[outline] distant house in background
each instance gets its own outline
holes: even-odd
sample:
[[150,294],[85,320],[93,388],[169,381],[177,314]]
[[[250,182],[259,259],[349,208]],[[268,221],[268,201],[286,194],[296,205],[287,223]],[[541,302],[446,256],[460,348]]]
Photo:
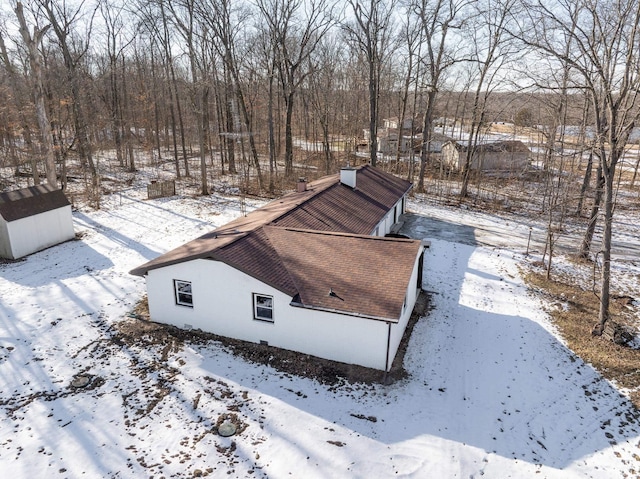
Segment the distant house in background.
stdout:
[[[378,152],[387,155],[394,155],[397,153],[399,144],[401,154],[408,154],[414,146],[415,142],[414,136],[410,134],[405,134],[399,137],[399,130],[390,130],[388,129],[383,131],[379,131],[378,140]],[[407,133],[411,133],[409,130]]]
[[[383,119],[383,127],[378,128],[378,152],[384,155],[395,155],[398,151],[398,147],[400,155],[406,155],[412,152],[419,154],[421,152],[423,141],[421,126],[415,122],[413,118],[405,118],[402,123],[402,134],[400,137],[400,120],[396,117]],[[437,132],[433,132],[431,138],[429,151],[436,154],[440,154],[445,143],[452,140],[451,138],[442,134]],[[363,129],[364,137],[367,147],[370,134],[368,129]]]
[[185,328],[194,328],[224,336],[278,347],[337,361],[389,371],[421,288],[424,247],[420,241],[388,237],[404,212],[411,183],[369,166],[359,168],[343,168],[339,175],[328,176],[308,184],[301,182],[297,190],[151,261],[130,272],[146,278],[151,320]]
[[[399,117],[392,117],[383,119],[383,128],[390,129],[400,129],[401,123]],[[412,131],[414,128],[415,122],[414,118],[410,117],[405,117],[402,123],[402,129],[408,131]]]
[[[441,133],[435,132],[431,133],[429,152],[437,154],[441,154],[443,150],[443,146],[447,143],[453,141],[452,138]],[[416,147],[416,153],[419,153],[421,151],[422,139],[422,135],[420,135],[418,143]]]
[[75,237],[70,203],[61,190],[47,184],[43,184],[3,193],[0,193],[0,257],[12,259],[17,259],[70,239]]
[[[531,151],[524,143],[518,140],[509,140],[476,145],[473,149],[473,153],[470,166],[471,170],[492,171],[496,171],[519,172],[523,171],[529,166],[531,157]],[[442,148],[442,160],[445,165],[456,170],[462,170],[465,164],[468,149],[466,144],[462,144],[458,142],[451,141],[444,144]]]
[[[383,119],[383,127],[378,129],[378,151],[385,155],[396,154],[398,147],[401,154],[407,154],[414,148],[416,141],[416,132],[414,128],[414,119],[409,117],[402,120],[402,136],[400,132],[401,121],[396,117]],[[369,134],[367,129],[366,136]]]

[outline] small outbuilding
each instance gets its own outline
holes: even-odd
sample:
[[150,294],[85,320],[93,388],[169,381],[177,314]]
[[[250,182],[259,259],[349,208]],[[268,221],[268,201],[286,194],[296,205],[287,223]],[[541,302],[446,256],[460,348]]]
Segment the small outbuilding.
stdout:
[[49,247],[71,239],[75,236],[70,203],[61,190],[48,184],[43,184],[6,192],[0,194],[0,258],[17,259]]
[[134,269],[131,273],[146,278],[150,315],[152,320],[185,328],[195,328],[224,336],[296,351],[327,359],[389,371],[421,289],[424,246],[421,241],[386,237],[400,221],[411,186],[409,182],[369,166],[359,168],[344,168],[339,175],[328,176],[311,183],[300,183],[296,191]]
[[[531,151],[522,141],[516,140],[508,140],[475,145],[472,148],[472,154],[470,168],[472,170],[488,172],[493,171],[497,171],[518,173],[523,171],[530,165]],[[468,149],[468,145],[453,141],[445,143],[442,147],[442,160],[445,165],[455,170],[463,170],[466,161]]]

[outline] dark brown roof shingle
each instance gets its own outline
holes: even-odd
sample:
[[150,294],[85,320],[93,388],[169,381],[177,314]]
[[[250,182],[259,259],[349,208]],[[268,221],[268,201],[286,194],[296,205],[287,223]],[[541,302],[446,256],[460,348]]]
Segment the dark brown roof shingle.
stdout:
[[5,221],[10,222],[70,205],[69,201],[61,190],[48,184],[42,184],[12,191],[0,193],[0,215]]
[[385,320],[397,320],[401,315],[409,280],[421,245],[419,241],[325,232],[296,230],[274,227],[264,227],[266,234],[292,279],[298,295],[297,301],[304,307],[345,313]]
[[286,227],[357,234],[371,234],[374,229],[384,216],[411,187],[411,183],[367,166],[358,170],[355,190],[338,182],[336,178],[333,186],[325,190],[322,195],[318,195],[274,221],[270,224]]

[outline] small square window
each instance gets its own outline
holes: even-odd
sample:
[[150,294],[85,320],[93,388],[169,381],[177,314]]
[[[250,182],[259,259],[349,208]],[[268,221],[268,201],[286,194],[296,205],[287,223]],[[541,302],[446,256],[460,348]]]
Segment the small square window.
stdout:
[[273,297],[254,293],[253,295],[254,311],[254,319],[266,321],[273,322]]
[[192,286],[191,282],[179,280],[174,280],[174,284],[175,298],[176,304],[189,307],[193,307],[193,303]]

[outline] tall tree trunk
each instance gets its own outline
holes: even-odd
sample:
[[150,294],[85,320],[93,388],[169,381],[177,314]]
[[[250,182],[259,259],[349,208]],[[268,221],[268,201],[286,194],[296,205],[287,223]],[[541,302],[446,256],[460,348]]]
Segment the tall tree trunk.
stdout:
[[[35,28],[33,38],[30,34],[25,20],[22,3],[17,2],[15,11],[20,24],[20,33],[27,48],[29,53],[29,61],[32,72],[34,101],[37,119],[40,131],[41,149],[41,153],[44,159],[47,182],[53,186],[57,186],[57,179],[53,149],[53,143],[52,134],[45,103],[45,93],[43,84],[42,65],[40,54],[38,46],[49,27],[41,29]],[[34,181],[38,182],[38,178],[37,167],[34,168]]]
[[[10,85],[13,91],[13,98],[19,116],[23,139],[27,150],[31,158],[31,165],[34,182],[34,184],[39,184],[39,175],[37,165],[35,147],[33,143],[30,125],[25,113],[27,109],[23,100],[23,96],[20,91],[20,79],[17,74],[13,65],[10,60],[2,34],[0,34],[0,54],[8,74]],[[13,155],[17,158],[18,154]]]
[[369,132],[370,138],[369,142],[370,156],[370,164],[375,167],[377,163],[378,143],[377,131],[378,111],[378,90],[379,80],[376,75],[376,65],[374,60],[369,61],[369,81],[368,85],[369,93]]
[[275,140],[274,117],[273,112],[274,108],[273,104],[274,96],[274,81],[273,62],[270,66],[268,81],[269,86],[268,101],[268,118],[269,156],[269,193],[273,194],[275,186],[274,183],[276,156],[276,144]]
[[54,10],[54,5],[48,0],[41,0],[41,4],[54,31],[61,50],[71,94],[74,130],[76,135],[78,156],[84,169],[88,166],[91,180],[90,191],[90,198],[94,203],[95,207],[99,208],[100,197],[98,173],[93,158],[92,146],[89,135],[89,126],[84,109],[85,102],[82,93],[81,78],[79,70],[80,61],[88,46],[88,42],[84,46],[85,50],[75,56],[72,51],[70,25],[66,23],[61,24]]
[[285,118],[285,176],[290,178],[293,173],[293,148],[292,125],[293,116],[294,94],[291,92],[285,96],[286,117]]
[[246,135],[248,136],[250,149],[253,163],[256,170],[256,174],[258,183],[258,188],[263,191],[263,180],[260,163],[254,136],[252,130],[251,120],[245,99],[245,97],[241,87],[240,75],[235,66],[229,45],[226,45],[226,62],[233,79],[233,83],[235,91],[235,95],[238,101]]
[[227,136],[224,130],[225,122],[223,106],[225,105],[225,101],[224,92],[225,88],[218,76],[217,71],[218,69],[214,67],[212,70],[213,80],[216,87],[214,88],[215,103],[216,121],[218,136],[219,151],[220,157],[221,175],[225,175],[225,164],[227,156]]
[[[159,2],[161,11],[163,26],[163,45],[165,52],[165,59],[171,81],[170,88],[172,94],[172,98],[175,102],[178,120],[182,153],[185,169],[185,176],[190,177],[190,172],[186,147],[184,123],[180,98],[180,93],[171,51],[171,47],[170,36],[164,2]],[[180,171],[178,165],[176,165],[176,175],[180,179]],[[175,141],[175,130],[174,132],[174,143]],[[173,110],[173,102],[171,106]],[[172,122],[175,124],[175,120]]]
[[[581,216],[582,214],[584,198],[585,198],[586,192],[589,186],[591,178],[593,166],[593,148],[590,148],[589,155],[580,191],[578,203],[576,210],[576,215]],[[598,167],[598,183],[600,180],[601,172]],[[603,186],[598,185],[598,189]]]
[[435,100],[437,92],[435,88],[430,88],[427,94],[427,103],[423,119],[422,142],[419,176],[417,190],[419,192],[424,192],[424,177],[426,169],[426,165],[430,162],[431,138],[433,127],[433,119],[435,104]]
[[594,195],[594,202],[589,217],[589,222],[583,238],[579,252],[580,258],[588,259],[590,256],[591,245],[595,231],[598,216],[603,194],[603,190],[605,186],[605,179],[603,175],[601,163],[599,163],[597,170],[597,184]]
[[155,53],[155,48],[151,45],[151,66],[152,84],[154,115],[154,124],[155,128],[154,141],[158,156],[158,160],[162,162],[162,151],[160,137],[161,128],[160,125],[160,110],[158,104],[159,104],[160,92],[158,86],[158,82],[156,68]]
[[602,251],[602,260],[600,298],[600,304],[598,322],[594,328],[594,334],[599,335],[603,333],[605,325],[609,318],[611,263],[612,229],[614,200],[613,198],[615,170],[616,160],[610,160],[609,164],[611,165],[603,174],[605,181],[603,226]]

